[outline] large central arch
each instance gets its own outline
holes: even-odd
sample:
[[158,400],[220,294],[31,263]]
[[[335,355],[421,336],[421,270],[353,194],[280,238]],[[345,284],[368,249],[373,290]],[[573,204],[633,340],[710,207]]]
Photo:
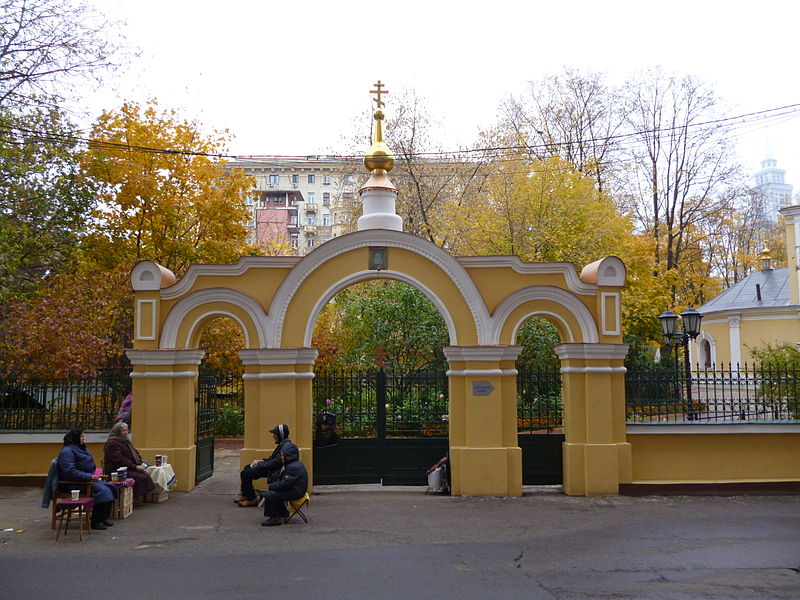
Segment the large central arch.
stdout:
[[[518,495],[521,491],[521,452],[516,443],[516,358],[521,348],[512,344],[521,323],[533,314],[548,317],[566,342],[557,348],[563,362],[565,415],[564,490],[574,494],[616,494],[619,482],[629,481],[630,459],[624,433],[623,359],[626,347],[621,343],[620,292],[626,275],[623,263],[611,256],[586,267],[579,278],[572,263],[523,263],[516,257],[454,257],[428,241],[399,231],[373,228],[333,239],[302,258],[245,257],[235,265],[194,265],[178,284],[159,265],[144,260],[132,270],[136,320],[134,349],[128,352],[134,367],[134,426],[141,451],[171,455],[181,489],[192,489],[194,478],[194,377],[203,353],[197,349],[200,331],[207,321],[223,314],[242,326],[246,348],[240,352],[245,370],[245,445],[240,459],[243,465],[268,452],[272,442],[267,431],[276,421],[288,423],[313,478],[311,384],[317,351],[310,347],[313,326],[323,306],[340,290],[362,280],[389,278],[410,283],[422,291],[444,316],[451,342],[444,352],[449,362],[450,414],[450,450],[453,493],[469,495]],[[389,263],[380,271],[369,268],[370,249],[385,248]],[[489,383],[493,390],[489,395],[475,395],[474,383]]]

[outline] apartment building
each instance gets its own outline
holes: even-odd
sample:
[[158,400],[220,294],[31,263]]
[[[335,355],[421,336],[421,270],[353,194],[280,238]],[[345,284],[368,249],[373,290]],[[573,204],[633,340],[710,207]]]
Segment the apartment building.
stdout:
[[352,205],[357,196],[359,177],[363,179],[363,166],[359,174],[358,165],[343,160],[311,156],[303,158],[240,158],[228,163],[229,168],[240,169],[257,180],[253,196],[246,201],[251,214],[249,241],[265,248],[276,245],[289,247],[298,255],[305,255],[319,245],[350,230]]

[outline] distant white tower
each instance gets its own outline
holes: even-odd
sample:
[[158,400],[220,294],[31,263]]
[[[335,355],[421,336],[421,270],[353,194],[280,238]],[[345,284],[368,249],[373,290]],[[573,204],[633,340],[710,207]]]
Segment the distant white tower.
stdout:
[[773,223],[777,221],[779,209],[791,205],[793,186],[785,182],[785,170],[777,168],[777,160],[770,158],[761,161],[761,170],[755,176],[756,183],[755,191],[761,194],[764,201],[764,220]]

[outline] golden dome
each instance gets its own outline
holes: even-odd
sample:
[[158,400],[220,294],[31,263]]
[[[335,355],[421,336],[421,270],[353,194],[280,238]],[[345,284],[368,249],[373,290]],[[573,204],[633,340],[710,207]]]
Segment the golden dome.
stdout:
[[383,140],[382,122],[384,118],[384,112],[379,108],[374,111],[375,127],[375,139],[369,151],[365,156],[364,161],[365,166],[369,171],[374,172],[378,171],[383,173],[387,173],[393,169],[395,163],[395,159],[387,144]]

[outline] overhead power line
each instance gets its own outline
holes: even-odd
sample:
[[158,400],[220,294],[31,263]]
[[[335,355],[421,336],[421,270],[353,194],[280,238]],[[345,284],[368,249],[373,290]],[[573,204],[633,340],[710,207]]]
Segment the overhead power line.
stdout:
[[[413,152],[401,154],[405,158],[432,158],[441,157],[454,159],[458,157],[470,158],[482,153],[488,154],[539,149],[547,151],[557,146],[572,146],[596,143],[629,141],[643,135],[660,135],[682,130],[690,130],[694,131],[728,124],[730,130],[751,127],[754,123],[772,120],[782,122],[797,117],[800,112],[800,103],[701,122],[661,128],[656,128],[612,135],[578,139],[570,142],[543,142],[535,144],[528,144],[492,146],[450,151]],[[282,160],[306,160],[310,157],[321,160],[341,161],[360,160],[364,155],[313,154],[297,155],[266,154],[262,155],[237,155],[131,144],[98,139],[75,135],[59,134],[16,126],[0,122],[0,132],[17,132],[17,135],[32,141],[43,141],[73,145],[82,144],[95,149],[190,156],[247,161]]]

